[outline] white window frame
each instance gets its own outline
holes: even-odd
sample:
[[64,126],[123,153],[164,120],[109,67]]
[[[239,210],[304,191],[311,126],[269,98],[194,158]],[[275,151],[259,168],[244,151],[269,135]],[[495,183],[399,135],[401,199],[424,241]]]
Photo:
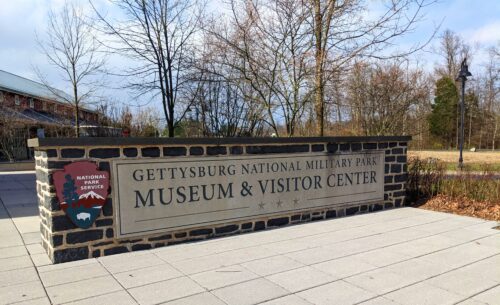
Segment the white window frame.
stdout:
[[34,107],[35,105],[33,98],[30,98],[29,101],[29,107],[32,108],[36,108]]

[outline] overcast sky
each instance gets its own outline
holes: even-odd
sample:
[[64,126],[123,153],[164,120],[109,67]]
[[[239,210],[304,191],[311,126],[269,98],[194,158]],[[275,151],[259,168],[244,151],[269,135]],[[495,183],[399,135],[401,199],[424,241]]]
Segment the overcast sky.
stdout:
[[[37,66],[48,76],[49,80],[54,86],[67,91],[55,72],[48,66],[44,55],[39,52],[36,43],[36,32],[43,36],[45,30],[47,12],[50,7],[58,9],[62,4],[64,0],[0,0],[0,69],[31,79],[37,80],[33,67]],[[440,31],[449,29],[461,35],[464,40],[472,44],[484,47],[495,45],[500,41],[500,0],[482,0],[478,1],[464,0],[441,0],[426,11],[425,20],[419,24],[415,32],[401,40],[401,45],[410,45],[417,41],[423,42],[427,39],[436,25],[442,23]],[[421,53],[418,58],[430,70],[433,65],[439,58],[432,53],[433,47],[429,46],[424,57]],[[112,14],[114,8],[105,0],[92,0],[98,7]],[[130,100],[127,94],[122,91],[118,92],[106,89],[109,95],[114,95],[120,100]],[[474,65],[478,65],[487,58],[485,54],[476,54],[470,71],[474,71]],[[80,1],[84,5],[89,6],[87,1]],[[214,6],[218,0],[214,0]]]

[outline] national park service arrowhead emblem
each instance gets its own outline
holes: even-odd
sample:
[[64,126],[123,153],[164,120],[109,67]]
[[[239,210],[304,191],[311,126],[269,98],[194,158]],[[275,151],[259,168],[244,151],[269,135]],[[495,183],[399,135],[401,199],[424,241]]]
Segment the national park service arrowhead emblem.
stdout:
[[99,171],[95,163],[87,161],[81,161],[79,162],[74,162],[64,166],[64,170],[55,172],[54,175],[54,183],[61,208],[72,221],[77,226],[83,229],[89,228],[98,216],[106,200],[108,194],[109,182],[109,173],[106,171]]

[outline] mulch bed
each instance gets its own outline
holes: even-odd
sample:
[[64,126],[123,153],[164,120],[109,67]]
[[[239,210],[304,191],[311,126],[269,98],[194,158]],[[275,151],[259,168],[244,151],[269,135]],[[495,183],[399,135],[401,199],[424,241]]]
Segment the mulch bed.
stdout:
[[487,220],[500,221],[500,202],[480,202],[468,199],[469,198],[453,198],[443,195],[438,195],[417,206],[420,208],[434,211],[445,212],[461,215],[475,217],[485,219]]

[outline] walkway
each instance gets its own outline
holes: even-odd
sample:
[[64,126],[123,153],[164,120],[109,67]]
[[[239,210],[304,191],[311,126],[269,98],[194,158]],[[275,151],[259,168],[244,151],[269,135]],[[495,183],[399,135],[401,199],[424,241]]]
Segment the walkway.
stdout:
[[195,305],[256,304],[276,305],[335,304],[416,304],[500,304],[500,230],[491,229],[498,223],[471,218],[411,208],[405,208],[286,227],[278,229],[144,251],[55,265],[51,265],[39,243],[38,223],[33,174],[0,174],[0,304],[39,304],[191,304]]

